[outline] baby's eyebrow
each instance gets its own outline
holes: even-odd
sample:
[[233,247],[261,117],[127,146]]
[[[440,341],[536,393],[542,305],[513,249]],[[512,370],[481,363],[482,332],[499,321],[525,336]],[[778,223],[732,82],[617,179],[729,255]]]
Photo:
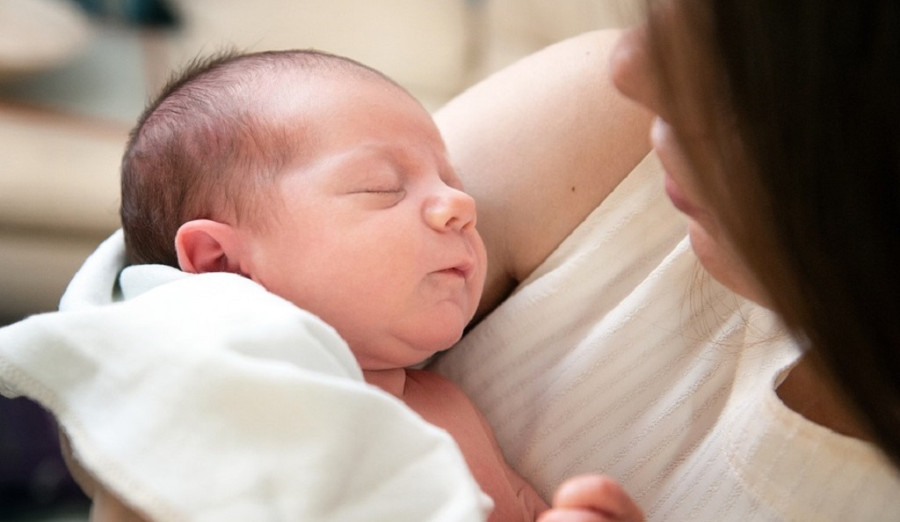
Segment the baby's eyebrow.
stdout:
[[378,151],[373,152],[365,151],[361,152],[357,150],[343,154],[335,160],[335,166],[331,173],[333,182],[339,184],[351,184],[356,185],[367,184],[390,185],[401,183],[405,177],[403,169],[396,160],[389,155]]
[[[447,159],[446,155],[436,148],[431,146],[426,152],[418,147],[408,147],[399,142],[381,141],[358,143],[353,149],[345,154],[353,157],[352,161],[363,163],[362,168],[372,167],[374,162],[380,162],[381,166],[391,168],[395,175],[402,179],[437,170],[440,179],[449,186],[462,190],[462,182]],[[377,170],[369,172],[373,176],[378,175]]]

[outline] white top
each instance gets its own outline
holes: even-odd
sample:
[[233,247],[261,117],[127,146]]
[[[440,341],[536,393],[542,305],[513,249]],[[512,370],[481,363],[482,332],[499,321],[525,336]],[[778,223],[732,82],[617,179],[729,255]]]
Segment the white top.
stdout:
[[654,155],[649,156],[513,295],[434,365],[438,370],[460,384],[490,420],[510,463],[548,499],[561,480],[582,472],[604,472],[622,481],[651,520],[900,520],[900,484],[894,471],[873,447],[812,424],[786,408],[774,393],[775,376],[798,358],[799,351],[777,326],[771,313],[739,298],[704,275],[689,246],[684,221],[663,196],[661,173]]

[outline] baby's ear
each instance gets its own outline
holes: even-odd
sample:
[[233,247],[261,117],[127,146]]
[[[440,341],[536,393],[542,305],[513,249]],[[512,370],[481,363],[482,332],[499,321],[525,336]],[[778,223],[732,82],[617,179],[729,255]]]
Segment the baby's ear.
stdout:
[[184,272],[193,273],[222,272],[241,273],[241,243],[236,229],[230,225],[207,219],[198,219],[183,223],[176,233],[175,244],[178,262],[180,267]]

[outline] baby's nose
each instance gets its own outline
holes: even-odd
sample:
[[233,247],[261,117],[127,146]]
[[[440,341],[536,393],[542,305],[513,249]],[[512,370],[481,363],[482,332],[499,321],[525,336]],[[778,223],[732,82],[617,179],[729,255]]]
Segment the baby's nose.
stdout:
[[459,231],[476,224],[476,207],[474,199],[468,194],[460,190],[450,187],[443,187],[440,191],[429,198],[424,211],[426,223],[438,231],[451,230]]

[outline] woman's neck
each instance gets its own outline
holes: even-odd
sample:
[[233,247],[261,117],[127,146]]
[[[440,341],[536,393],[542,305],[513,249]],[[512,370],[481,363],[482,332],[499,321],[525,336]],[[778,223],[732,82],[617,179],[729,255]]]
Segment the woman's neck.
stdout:
[[810,357],[804,356],[777,388],[776,393],[786,406],[810,421],[830,429],[837,433],[862,440],[871,441],[870,437],[847,401],[837,390],[836,385],[817,370]]

